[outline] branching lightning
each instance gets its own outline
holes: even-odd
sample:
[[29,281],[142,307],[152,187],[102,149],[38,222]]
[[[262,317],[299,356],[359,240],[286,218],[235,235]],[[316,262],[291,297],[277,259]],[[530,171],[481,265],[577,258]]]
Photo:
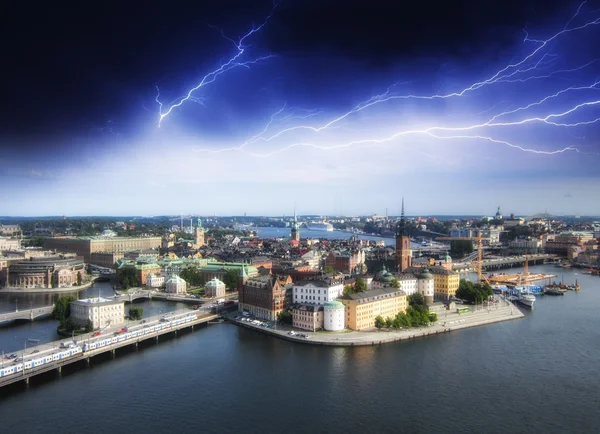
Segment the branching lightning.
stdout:
[[[242,152],[257,157],[269,157],[299,147],[304,147],[326,151],[368,144],[385,144],[408,135],[423,135],[439,140],[476,140],[504,146],[524,152],[545,155],[554,155],[569,152],[582,152],[572,144],[567,144],[559,149],[547,150],[515,143],[498,135],[504,131],[528,124],[570,129],[600,123],[600,117],[594,111],[600,104],[600,78],[591,83],[563,86],[517,107],[509,107],[501,112],[499,108],[507,101],[502,100],[489,109],[475,114],[476,122],[471,120],[462,125],[436,124],[404,129],[378,137],[366,137],[344,142],[332,143],[329,137],[324,144],[318,144],[319,134],[341,126],[354,115],[380,105],[406,100],[438,100],[462,98],[470,94],[474,95],[485,88],[495,86],[519,85],[534,80],[573,80],[573,74],[599,64],[597,58],[585,63],[561,69],[552,70],[560,56],[556,52],[555,43],[564,42],[568,36],[590,30],[600,24],[600,17],[577,24],[582,21],[582,12],[586,4],[585,0],[562,29],[546,39],[532,39],[526,31],[523,46],[528,47],[522,56],[507,63],[486,79],[474,82],[459,90],[445,94],[441,93],[429,95],[399,94],[391,87],[381,94],[375,95],[356,105],[346,112],[319,124],[298,123],[290,126],[288,120],[317,116],[322,111],[306,111],[304,116],[297,108],[291,111],[285,105],[273,114],[262,130],[237,146],[217,149],[199,149],[195,151],[215,153],[234,151]],[[304,132],[315,138],[290,143],[290,137],[294,140],[299,132]],[[258,151],[251,150],[250,146],[276,144],[277,148]],[[578,120],[573,120],[574,115],[581,116]]]
[[252,29],[245,34],[237,41],[225,36],[224,32],[220,31],[221,35],[232,43],[237,52],[224,62],[216,69],[206,74],[197,85],[191,88],[184,96],[179,98],[169,105],[163,110],[164,105],[160,100],[160,88],[156,86],[157,93],[155,99],[159,107],[159,115],[158,126],[160,127],[162,122],[174,109],[179,107],[187,101],[195,102],[204,105],[204,99],[200,97],[194,97],[193,94],[200,89],[213,82],[221,75],[233,69],[241,67],[250,68],[250,66],[273,57],[273,55],[259,56],[253,59],[247,60],[242,60],[244,54],[247,48],[245,41],[253,35],[261,30],[269,21],[278,5],[278,3],[273,3],[273,7],[270,13],[259,26],[253,26]]

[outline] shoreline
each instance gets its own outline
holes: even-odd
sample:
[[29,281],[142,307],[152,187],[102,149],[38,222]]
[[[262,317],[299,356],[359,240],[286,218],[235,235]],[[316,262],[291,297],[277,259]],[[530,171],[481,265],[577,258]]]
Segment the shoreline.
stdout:
[[11,293],[32,294],[36,293],[43,294],[49,294],[69,292],[78,292],[90,288],[94,282],[90,282],[80,286],[76,286],[59,288],[51,288],[47,289],[43,288],[28,288],[6,287],[0,289],[0,294],[5,293]]
[[[332,332],[316,332],[294,329],[284,326],[277,330],[266,328],[230,318],[229,321],[234,324],[292,342],[311,345],[344,347],[349,346],[371,346],[443,334],[458,330],[523,318],[523,312],[507,300],[506,305],[490,310],[474,311],[467,314],[452,313],[444,317],[440,316],[438,322],[431,326],[404,330],[356,331]],[[288,334],[291,330],[309,335],[309,338],[294,337]]]

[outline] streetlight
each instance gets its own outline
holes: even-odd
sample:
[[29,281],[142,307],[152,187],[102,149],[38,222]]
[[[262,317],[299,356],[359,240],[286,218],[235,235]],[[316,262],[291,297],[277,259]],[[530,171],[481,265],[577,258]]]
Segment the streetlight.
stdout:
[[18,312],[18,299],[15,299],[15,302],[16,308],[15,312]]

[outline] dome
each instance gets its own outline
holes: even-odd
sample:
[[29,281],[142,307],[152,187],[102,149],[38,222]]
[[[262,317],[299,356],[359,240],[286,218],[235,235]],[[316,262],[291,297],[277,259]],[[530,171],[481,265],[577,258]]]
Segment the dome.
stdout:
[[224,286],[225,284],[221,281],[215,277],[213,279],[208,282],[207,282],[205,286],[212,287],[216,287],[222,285]]
[[382,274],[381,281],[383,282],[390,283],[394,278],[393,274],[392,274],[388,272],[383,275]]
[[335,301],[332,301],[324,303],[324,308],[327,309],[344,309],[345,307],[343,303],[333,300]]
[[418,279],[432,279],[434,278],[427,268],[426,268],[419,274]]

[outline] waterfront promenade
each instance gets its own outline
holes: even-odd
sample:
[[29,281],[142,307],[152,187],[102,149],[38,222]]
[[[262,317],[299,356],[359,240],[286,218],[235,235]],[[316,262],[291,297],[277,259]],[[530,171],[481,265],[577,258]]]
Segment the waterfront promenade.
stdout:
[[[245,321],[231,319],[231,321],[243,327],[272,335],[290,341],[307,344],[330,346],[356,346],[375,345],[423,337],[445,333],[467,328],[522,318],[524,314],[515,306],[507,300],[500,298],[496,305],[488,307],[481,307],[469,306],[473,311],[466,313],[446,312],[438,313],[438,322],[432,325],[418,328],[411,328],[400,330],[388,329],[363,331],[326,332],[321,331],[313,332],[295,329],[288,326],[277,325],[277,329],[261,327]],[[306,334],[308,338],[293,336],[288,335],[292,330],[298,333]]]

